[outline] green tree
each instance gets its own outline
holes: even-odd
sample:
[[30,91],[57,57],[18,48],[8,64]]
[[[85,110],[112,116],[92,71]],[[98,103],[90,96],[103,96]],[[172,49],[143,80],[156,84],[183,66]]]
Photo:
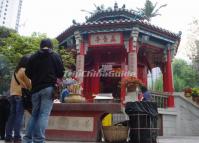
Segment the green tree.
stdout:
[[[188,64],[187,62],[181,59],[174,59],[173,64],[172,62],[173,72],[173,76],[174,88],[176,92],[184,91],[183,90],[184,88],[189,87],[198,87],[199,83],[199,75],[198,71],[194,68],[193,69],[193,65]],[[162,76],[160,76],[155,82],[154,87],[156,92],[157,91],[163,91],[163,87]]]
[[10,69],[11,66],[9,61],[8,58],[7,58],[1,54],[0,55],[0,93],[3,93],[3,91],[7,91],[7,90],[9,87],[11,74]]
[[11,65],[12,63],[15,67],[19,60],[23,55],[30,54],[38,50],[39,44],[42,38],[46,37],[46,36],[41,34],[37,34],[33,33],[33,35],[29,36],[22,36],[17,33],[13,32],[11,32],[7,37],[3,38],[0,39],[0,44],[1,42],[0,49],[0,53],[7,57],[11,63]]
[[154,5],[150,0],[146,0],[146,1],[143,8],[138,8],[138,11],[143,15],[144,15],[146,20],[150,22],[151,18],[155,17],[162,14],[159,13],[159,12],[161,8],[165,7],[168,5],[166,4],[158,6],[156,5],[158,4],[157,1]]
[[175,75],[174,76],[173,80],[174,78],[174,87],[175,91],[177,91],[178,92],[183,90],[186,86],[186,84],[185,80],[180,78],[179,76]]
[[57,47],[57,52],[60,54],[63,61],[64,65],[66,69],[71,67],[71,66],[75,64],[75,59],[73,53],[71,51],[67,50],[63,47],[59,47],[58,49]]
[[5,38],[9,37],[10,33],[15,33],[17,32],[13,29],[7,28],[3,26],[0,26],[0,38]]
[[[1,52],[0,64],[2,65],[0,73],[0,92],[1,94],[4,89],[4,91],[9,88],[9,84],[11,77],[12,74],[14,69],[22,56],[27,54],[31,54],[38,50],[40,42],[42,39],[48,37],[44,34],[36,33],[34,33],[30,36],[22,36],[17,33],[13,30],[9,29],[7,29],[4,27],[0,27],[0,38],[1,36],[0,40],[0,54]],[[63,60],[65,67],[70,67],[68,66],[75,63],[75,61],[72,53],[62,48],[58,49],[58,42],[56,39],[52,39],[54,46],[55,51],[59,52]],[[3,67],[7,67],[6,69]],[[3,82],[6,81],[8,82]]]
[[192,23],[191,22],[189,31],[188,36],[187,49],[186,48],[189,57],[191,60],[195,69],[198,70],[199,70],[199,21],[198,19],[194,19]]
[[181,91],[186,87],[195,87],[199,85],[199,75],[196,69],[194,69],[192,65],[189,64],[185,61],[181,59],[175,59],[173,62],[172,66],[173,66],[174,83],[175,91]]
[[162,76],[161,76],[155,80],[154,85],[154,90],[157,91],[163,91],[163,83]]

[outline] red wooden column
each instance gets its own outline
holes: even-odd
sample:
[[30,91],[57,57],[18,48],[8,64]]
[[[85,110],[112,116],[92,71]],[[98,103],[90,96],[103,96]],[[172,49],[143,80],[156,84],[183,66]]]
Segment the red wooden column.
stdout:
[[166,70],[167,72],[166,67],[166,63],[165,66],[163,68],[163,73],[162,71],[163,75],[163,90],[164,92],[168,91],[167,84],[167,74]]
[[147,66],[144,66],[143,73],[143,82],[147,88],[148,81],[147,83],[147,77],[148,71],[147,70]]
[[[129,47],[130,43],[129,45],[129,40],[125,40],[127,41],[124,41],[124,44],[126,51],[122,53],[121,69],[122,71],[121,79],[121,83],[124,83],[125,78],[127,78],[128,74],[128,57]],[[120,99],[122,104],[124,103],[126,94],[126,86],[123,84],[121,84]]]
[[138,48],[138,44],[137,40],[138,42],[138,37],[139,31],[138,31],[139,29],[135,27],[132,32],[131,35],[130,39],[129,40],[129,46],[128,61],[128,69],[130,73],[131,71],[136,78],[137,76],[137,56]]
[[[126,65],[126,61],[124,64],[123,62],[121,66],[123,74],[122,75],[121,79],[121,83],[123,83],[123,81],[124,81],[126,77],[126,73],[128,72],[128,66]],[[125,99],[126,92],[126,88],[124,84],[122,84],[121,85],[121,98],[120,96],[121,103],[124,103]]]
[[97,52],[93,53],[95,54],[94,58],[95,56],[94,63],[94,71],[96,74],[96,76],[95,77],[91,77],[92,79],[92,93],[94,94],[98,94],[100,89],[100,83],[99,70],[100,58]]
[[139,65],[138,68],[138,78],[143,82],[146,87],[147,87],[147,66],[143,65]]
[[175,103],[174,105],[174,98],[173,94],[174,90],[173,79],[172,66],[171,64],[172,60],[171,53],[171,49],[170,46],[167,50],[167,58],[164,71],[163,74],[163,86],[164,92],[169,92],[170,94],[168,98],[168,107],[174,107]]
[[[137,77],[137,62],[138,64],[137,60],[138,44],[138,40],[139,28],[135,27],[134,27],[129,38],[128,43],[126,48],[128,53],[128,67],[126,68],[127,72],[131,74],[131,76],[133,76]],[[126,89],[125,85],[122,85],[121,90],[121,100],[124,101],[125,101]],[[123,80],[127,77],[122,77],[122,81]]]
[[76,46],[77,52],[78,53],[76,59],[76,77],[78,81],[79,81],[83,88],[84,83],[83,85],[84,71],[84,65],[85,53],[84,42],[82,37],[79,32],[80,31],[75,31],[74,33],[76,42]]

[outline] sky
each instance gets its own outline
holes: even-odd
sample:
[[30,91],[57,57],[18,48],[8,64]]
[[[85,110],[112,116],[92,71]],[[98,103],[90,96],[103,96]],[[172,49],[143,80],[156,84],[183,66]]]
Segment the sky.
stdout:
[[[104,4],[105,8],[109,7],[113,7],[114,3],[117,2],[119,7],[122,7],[123,4],[125,4],[127,9],[132,9],[136,10],[137,8],[141,8],[144,6],[145,0],[23,0],[22,11],[20,25],[19,29],[19,33],[23,35],[31,35],[32,32],[46,33],[48,37],[53,38],[57,36],[65,30],[72,25],[72,21],[74,18],[77,22],[81,23],[85,22],[85,16],[89,16],[90,14],[86,12],[80,11],[83,10],[91,11],[95,10],[94,4],[99,5]],[[190,28],[189,24],[193,21],[194,18],[199,18],[199,11],[198,6],[196,0],[151,0],[153,3],[158,2],[158,5],[165,4],[168,5],[160,10],[161,16],[158,16],[152,19],[151,23],[157,26],[168,30],[175,33],[182,31],[182,38],[177,55],[178,58],[182,58],[186,57],[187,36]]]

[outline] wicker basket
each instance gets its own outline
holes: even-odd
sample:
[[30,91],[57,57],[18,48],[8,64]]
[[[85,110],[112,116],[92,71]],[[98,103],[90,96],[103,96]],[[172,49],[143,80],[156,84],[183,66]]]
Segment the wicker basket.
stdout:
[[116,126],[117,125],[113,126],[104,126],[103,128],[103,132],[106,143],[107,142],[119,143],[119,142],[123,143],[126,142],[126,141],[128,137],[128,130],[129,128],[125,126],[120,126],[122,125]]

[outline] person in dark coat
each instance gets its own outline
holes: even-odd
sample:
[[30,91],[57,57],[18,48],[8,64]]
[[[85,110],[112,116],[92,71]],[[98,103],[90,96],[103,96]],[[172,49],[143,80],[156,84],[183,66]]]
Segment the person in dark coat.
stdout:
[[0,96],[0,139],[3,140],[5,139],[5,130],[6,122],[8,119],[10,107],[10,104],[7,98],[7,96]]

